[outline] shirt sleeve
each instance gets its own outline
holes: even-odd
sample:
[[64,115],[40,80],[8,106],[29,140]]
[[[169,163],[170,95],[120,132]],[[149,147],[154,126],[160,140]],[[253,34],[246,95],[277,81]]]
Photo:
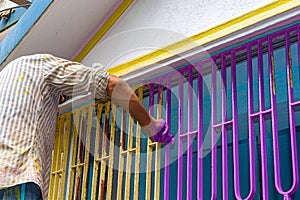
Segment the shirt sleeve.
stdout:
[[44,65],[45,69],[44,76],[46,82],[54,87],[59,90],[62,94],[73,97],[75,96],[88,94],[90,92],[93,96],[94,94],[96,99],[105,98],[107,97],[107,93],[106,88],[108,83],[109,77],[109,73],[102,67],[95,67],[97,68],[88,67],[80,63],[71,61],[64,59],[55,57],[50,55],[46,55],[44,61]]

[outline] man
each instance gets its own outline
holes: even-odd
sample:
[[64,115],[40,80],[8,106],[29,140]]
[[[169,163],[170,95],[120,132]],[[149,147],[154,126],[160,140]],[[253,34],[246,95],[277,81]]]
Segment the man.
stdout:
[[49,186],[51,159],[58,104],[60,95],[73,96],[91,93],[98,99],[108,97],[115,103],[131,113],[137,120],[151,139],[155,142],[168,143],[174,140],[164,120],[158,120],[150,116],[128,84],[116,76],[110,74],[102,68],[93,68],[87,67],[79,63],[70,61],[47,54],[36,54],[38,55],[25,56],[17,59],[8,64],[0,73],[0,187],[0,199],[16,199],[20,198],[33,200],[47,198],[47,190]]

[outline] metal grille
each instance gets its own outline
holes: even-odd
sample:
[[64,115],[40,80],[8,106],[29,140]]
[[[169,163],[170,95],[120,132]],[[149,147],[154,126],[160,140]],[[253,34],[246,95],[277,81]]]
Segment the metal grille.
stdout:
[[[297,118],[300,102],[299,82],[300,50],[300,25],[295,25],[283,30],[264,36],[235,48],[184,66],[149,80],[143,85],[136,86],[136,92],[152,116],[166,119],[171,131],[176,137],[175,145],[165,146],[148,140],[138,124],[130,115],[108,102],[104,103],[98,102],[87,105],[59,116],[53,157],[50,192],[50,199],[211,199],[271,199],[280,197],[288,200],[296,197],[298,190],[299,175],[296,132],[300,122]],[[289,155],[279,155],[282,147]],[[281,135],[288,139],[285,143],[280,140]],[[288,123],[287,128],[283,127],[283,119]],[[286,112],[282,109],[282,105],[287,107]],[[285,162],[286,158],[290,158],[290,163]]]

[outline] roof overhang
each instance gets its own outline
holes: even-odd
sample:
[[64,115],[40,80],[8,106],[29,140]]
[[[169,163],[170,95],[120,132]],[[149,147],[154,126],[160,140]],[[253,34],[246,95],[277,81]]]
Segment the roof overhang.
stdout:
[[[64,0],[54,1],[50,0],[51,2],[43,14],[39,16],[35,23],[30,27],[28,32],[21,38],[19,43],[15,44],[13,48],[5,58],[0,66],[0,70],[9,62],[14,59],[21,56],[38,53],[48,53],[69,59],[73,59],[76,55],[105,23],[126,0],[103,0],[99,1],[95,0],[74,0],[70,1]],[[43,2],[41,1],[35,1],[21,19],[18,23],[22,23],[23,27],[28,25],[25,19],[30,20],[30,16],[35,12],[35,9],[39,9],[41,7],[36,6],[35,2]],[[12,30],[5,39],[8,43],[15,38],[15,34],[19,32]],[[16,27],[14,29],[22,26]]]

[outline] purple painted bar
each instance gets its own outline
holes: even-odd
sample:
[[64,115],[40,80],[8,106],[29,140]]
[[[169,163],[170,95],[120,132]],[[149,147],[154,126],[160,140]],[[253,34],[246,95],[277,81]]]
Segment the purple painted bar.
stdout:
[[[155,81],[149,83],[149,113],[152,117],[154,113],[154,107],[153,109],[154,101],[154,88],[155,84],[153,82]],[[148,162],[149,162],[148,158],[147,161]],[[150,178],[151,180],[151,175]],[[151,182],[153,181],[152,179]],[[151,187],[150,190],[152,189]],[[152,166],[152,163],[151,164]]]
[[149,114],[153,116],[154,112],[153,108],[154,102],[154,83],[149,83]]
[[249,165],[250,173],[250,191],[248,196],[247,199],[253,199],[256,193],[256,173],[255,146],[255,139],[254,126],[254,122],[252,118],[250,117],[253,112],[254,112],[253,99],[253,79],[252,64],[251,45],[247,46],[247,55],[248,75],[248,112],[249,140],[249,149],[250,167]]
[[298,66],[300,66],[300,25],[298,25],[297,28],[298,42]]
[[[277,167],[279,170],[275,173],[276,177],[275,181],[276,183],[276,187],[279,192],[284,195],[284,199],[287,200],[291,199],[291,195],[295,193],[297,189],[299,184],[298,169],[297,145],[296,137],[295,118],[294,119],[295,115],[294,110],[291,104],[294,100],[293,82],[292,77],[292,66],[290,50],[290,40],[289,31],[287,30],[285,34],[286,46],[286,50],[287,78],[289,105],[289,122],[290,130],[291,150],[291,154],[293,178],[293,183],[289,191],[285,192],[284,192],[280,186],[281,186],[280,179],[280,168],[278,165]],[[275,162],[279,164],[280,164],[280,161]],[[279,160],[279,153],[277,159]]]
[[[165,200],[169,200],[169,194],[170,176],[170,145],[167,145],[165,148],[165,159],[164,178],[164,198]],[[171,117],[171,97],[172,81],[172,77],[170,73],[169,72],[169,76],[166,77],[166,82],[167,80],[166,86],[167,84],[166,97],[166,121],[169,127],[170,127]]]
[[[180,136],[183,132],[183,112],[184,114],[183,107],[183,103],[184,105],[183,98],[183,80],[183,74],[179,74],[178,81],[179,102],[178,119],[178,136]],[[182,199],[182,176],[183,170],[182,172],[183,166],[183,160],[182,153],[183,155],[182,145],[182,141],[181,137],[178,137],[178,170],[177,193],[177,199]]]
[[[247,54],[248,76],[248,109],[249,131],[249,153],[250,185],[250,190],[248,196],[244,199],[253,199],[256,192],[255,167],[255,149],[254,138],[253,121],[251,118],[251,113],[253,113],[253,88],[252,84],[253,80],[252,71],[252,63],[251,48],[249,45],[247,48]],[[236,64],[235,53],[233,50],[231,53],[232,81],[232,101],[233,123],[233,153],[234,175],[234,182],[235,194],[236,198],[240,200],[244,198],[241,197],[240,184],[239,158],[239,151],[238,144],[239,146],[238,127],[238,120],[237,99],[237,95],[236,72]]]
[[212,86],[211,107],[212,105],[211,113],[212,111],[211,116],[212,130],[211,135],[212,133],[211,140],[212,147],[211,152],[211,200],[216,200],[217,198],[217,156],[216,137],[216,130],[213,126],[215,125],[217,120],[216,105],[216,60],[214,59],[212,63]]
[[[187,146],[188,144],[187,153],[187,196],[186,194],[187,199],[192,199],[192,195],[193,177],[192,169],[193,159],[193,145],[192,147],[193,137],[195,136],[188,135],[187,140]],[[193,130],[193,70],[192,66],[189,66],[188,71],[188,120],[188,132],[192,132]]]
[[233,124],[232,128],[233,136],[233,154],[234,174],[234,179],[235,195],[238,199],[242,199],[240,193],[240,186],[239,167],[239,155],[238,144],[239,140],[238,133],[238,117],[237,102],[237,98],[236,79],[236,58],[235,53],[233,50],[231,53],[231,63],[232,89],[232,118]]
[[231,125],[232,125],[232,120],[228,120],[230,121],[227,121],[213,125],[215,126],[212,127],[217,128],[222,128],[222,126],[227,127]]
[[198,173],[197,180],[197,199],[201,200],[202,199],[203,199],[203,157],[202,153],[203,149],[202,150],[203,138],[203,101],[202,103],[203,95],[203,88],[202,67],[200,62],[198,65],[197,63],[198,79],[198,142],[197,150],[198,155],[197,164],[197,175]]
[[[222,128],[222,194],[223,200],[228,200],[228,149],[227,142],[228,144],[227,128],[226,128],[223,123]],[[223,53],[221,56],[221,75],[222,81],[221,79],[222,87],[222,123],[226,122],[227,120],[227,112],[226,107],[227,109],[226,100],[226,93],[227,89],[226,78],[226,57]]]
[[[267,160],[266,139],[266,134],[265,119],[263,115],[260,115],[259,122],[260,120],[260,130],[261,154],[262,182],[261,180],[262,188],[262,195],[264,200],[268,200],[269,199],[268,190],[268,169]],[[258,66],[259,86],[259,108],[260,112],[264,111],[265,109],[264,94],[264,84],[263,63],[262,40],[258,40],[257,44],[258,52]]]
[[258,113],[254,113],[250,115],[252,118],[259,118],[262,114],[263,116],[266,115],[270,115],[272,113],[272,109],[267,109],[267,110],[256,112]]

